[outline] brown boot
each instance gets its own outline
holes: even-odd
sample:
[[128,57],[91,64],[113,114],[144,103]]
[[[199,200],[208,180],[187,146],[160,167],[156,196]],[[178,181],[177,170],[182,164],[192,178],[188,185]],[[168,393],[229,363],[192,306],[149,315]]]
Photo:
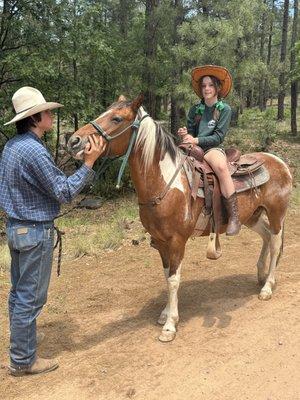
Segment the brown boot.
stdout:
[[27,374],[37,374],[49,372],[55,370],[59,365],[57,360],[38,358],[37,358],[35,362],[30,366],[10,366],[9,369],[10,374],[17,377],[26,375]]
[[237,235],[239,232],[241,228],[241,224],[239,220],[237,201],[237,194],[233,193],[230,197],[226,199],[227,198],[223,197],[228,216],[228,223],[226,231],[226,235],[231,236]]

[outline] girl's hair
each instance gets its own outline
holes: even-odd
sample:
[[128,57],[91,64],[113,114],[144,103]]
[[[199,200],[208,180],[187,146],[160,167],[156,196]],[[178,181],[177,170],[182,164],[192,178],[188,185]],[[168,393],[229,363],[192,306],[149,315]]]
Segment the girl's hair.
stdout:
[[204,78],[208,76],[212,81],[212,82],[218,96],[219,91],[221,87],[221,83],[219,79],[214,76],[210,75],[208,75],[201,77],[200,82],[201,97],[202,95],[203,97],[202,92],[202,86]]
[[40,122],[41,120],[41,114],[40,112],[33,115],[16,122],[16,126],[17,132],[18,134],[22,134],[27,132],[29,131],[31,127],[35,127],[36,126],[36,122]]

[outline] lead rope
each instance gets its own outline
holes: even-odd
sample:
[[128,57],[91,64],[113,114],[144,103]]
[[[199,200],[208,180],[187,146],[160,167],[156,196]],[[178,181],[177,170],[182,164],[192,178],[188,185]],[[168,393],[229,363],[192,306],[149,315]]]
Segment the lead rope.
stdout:
[[66,233],[62,231],[56,226],[54,226],[57,236],[56,242],[54,246],[54,248],[55,250],[58,245],[58,254],[57,271],[57,275],[59,278],[60,274],[61,267],[62,249],[62,235],[63,235]]

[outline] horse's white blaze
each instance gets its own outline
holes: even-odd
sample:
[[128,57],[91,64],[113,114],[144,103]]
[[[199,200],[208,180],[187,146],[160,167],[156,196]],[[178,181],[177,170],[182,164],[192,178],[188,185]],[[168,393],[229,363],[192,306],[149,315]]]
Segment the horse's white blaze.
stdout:
[[97,118],[96,119],[96,120],[105,116],[111,113],[112,111],[113,110],[108,110],[103,113]]
[[265,155],[269,157],[273,158],[277,161],[281,163],[285,168],[289,175],[291,179],[293,179],[290,171],[288,167],[282,159],[275,155],[270,153],[262,153]]
[[[171,180],[175,172],[177,167],[172,160],[169,154],[167,153],[166,153],[163,159],[159,163],[161,173],[166,184],[168,184]],[[181,180],[181,175],[182,174],[178,173],[171,186],[171,189],[176,188],[183,192],[184,192],[184,188],[183,184]],[[176,161],[180,163],[180,160]]]
[[164,326],[163,325],[163,330],[167,331],[176,332],[176,325],[178,321],[178,298],[177,294],[180,282],[181,263],[176,272],[177,273],[173,275],[167,279],[169,294],[169,312],[167,316],[167,320]]

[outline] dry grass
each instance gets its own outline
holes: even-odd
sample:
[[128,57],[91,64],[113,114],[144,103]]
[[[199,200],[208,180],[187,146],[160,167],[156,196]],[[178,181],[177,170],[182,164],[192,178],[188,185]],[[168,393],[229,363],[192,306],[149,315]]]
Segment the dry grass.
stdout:
[[9,249],[7,245],[8,244],[2,243],[0,245],[0,283],[7,275],[7,271],[9,270],[10,262],[11,259]]
[[74,215],[70,214],[57,221],[59,228],[66,233],[64,240],[64,255],[71,258],[78,258],[86,255],[93,256],[98,256],[101,251],[109,249],[114,250],[119,248],[133,222],[137,220],[138,210],[134,197],[132,198],[107,202],[100,210],[81,210]]

